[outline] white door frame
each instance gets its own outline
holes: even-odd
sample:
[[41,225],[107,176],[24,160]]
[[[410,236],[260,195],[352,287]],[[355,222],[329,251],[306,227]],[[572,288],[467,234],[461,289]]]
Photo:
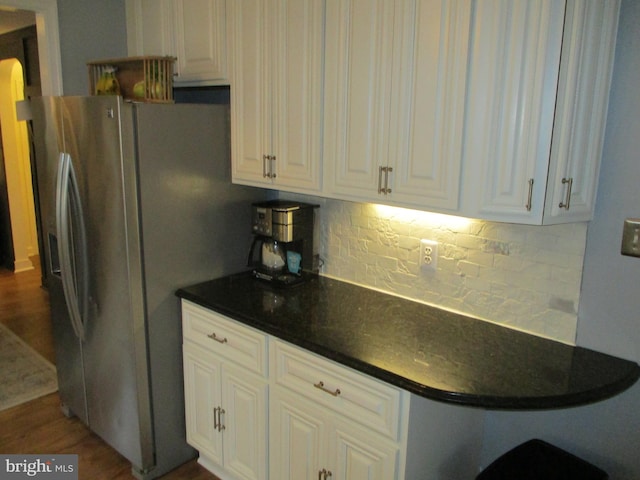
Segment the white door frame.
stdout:
[[41,87],[43,96],[56,95],[63,95],[59,30],[57,0],[0,0],[1,5],[35,12],[37,32]]

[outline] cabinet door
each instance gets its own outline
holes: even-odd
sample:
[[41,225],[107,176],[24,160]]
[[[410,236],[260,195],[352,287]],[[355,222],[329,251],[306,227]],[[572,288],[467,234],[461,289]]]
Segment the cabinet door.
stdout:
[[320,175],[322,118],[322,83],[324,16],[324,0],[272,0],[269,5],[274,18],[271,36],[273,50],[270,57],[272,72],[272,94],[273,101],[272,144],[271,153],[276,157],[273,165],[274,183],[281,189],[304,192],[319,191],[321,183]]
[[552,146],[547,199],[544,224],[572,221],[586,221],[591,219],[595,202],[600,161],[602,153],[610,84],[616,36],[619,1],[615,0],[604,2],[593,0],[567,3],[557,106]]
[[319,471],[327,467],[328,456],[325,446],[326,432],[326,423],[325,416],[320,409],[313,408],[309,402],[301,397],[276,387],[272,389],[269,424],[270,448],[270,478],[282,480],[317,480]]
[[185,407],[187,442],[217,464],[222,465],[223,460],[222,437],[214,426],[214,409],[221,405],[220,381],[220,363],[215,357],[192,345],[185,344],[183,350],[185,394]]
[[227,59],[227,41],[225,0],[175,0],[175,37],[177,61],[177,72],[176,83],[196,85],[201,84],[228,84]]
[[176,56],[174,22],[174,0],[126,0],[127,32],[128,55],[133,56],[153,55],[162,56]]
[[231,103],[232,173],[233,182],[254,185],[271,185],[271,180],[266,175],[267,167],[264,155],[271,155],[271,133],[272,115],[269,46],[273,32],[271,25],[271,13],[266,2],[262,0],[244,0],[229,2],[228,9],[230,34],[230,49]]
[[391,111],[389,165],[394,169],[389,174],[389,201],[401,204],[455,210],[458,206],[461,162],[468,45],[471,10],[471,0],[415,0],[401,2],[396,17],[395,33],[396,43]]
[[379,168],[387,165],[389,148],[388,141],[392,63],[394,2],[387,0],[328,0],[326,11],[325,57],[325,85],[324,150],[325,192],[349,199],[375,201],[378,196]]
[[399,478],[398,466],[399,462],[400,450],[397,445],[382,440],[371,432],[336,418],[329,440],[332,451],[333,465],[333,478],[355,480],[390,480]]
[[472,0],[449,1],[433,0],[362,2],[352,0],[328,1],[327,21],[325,92],[325,190],[343,198],[362,199],[402,205],[455,210],[458,206],[460,178],[468,43]]
[[222,371],[221,386],[223,411],[221,421],[223,426],[224,448],[224,468],[238,478],[249,480],[263,480],[268,478],[267,443],[267,390],[266,381],[254,375],[225,363]]
[[270,477],[282,480],[317,480],[322,469],[331,472],[331,478],[354,480],[392,480],[398,478],[400,447],[396,443],[383,439],[375,432],[359,426],[340,416],[328,413],[323,407],[316,407],[304,397],[280,388],[276,388],[272,391],[270,417],[270,449],[271,466]]
[[255,0],[231,3],[230,8],[232,67],[231,81],[232,127],[232,150],[233,182],[266,186],[305,193],[319,190],[321,183],[320,175],[322,116],[322,82],[324,1],[320,0]]
[[532,0],[517,2],[510,0],[497,0],[475,3],[468,92],[467,96],[468,108],[465,129],[464,151],[465,175],[463,189],[465,197],[462,213],[466,216],[522,223],[540,223],[543,212],[557,89],[565,3],[559,0]]

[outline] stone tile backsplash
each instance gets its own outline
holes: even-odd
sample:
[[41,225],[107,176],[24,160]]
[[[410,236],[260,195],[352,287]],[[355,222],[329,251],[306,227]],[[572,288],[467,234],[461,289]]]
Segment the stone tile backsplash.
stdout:
[[[577,315],[587,228],[587,223],[546,226],[531,226],[499,223],[428,214],[423,212],[283,193],[282,197],[319,204],[320,252],[323,261],[322,274],[373,288],[571,344],[575,341]],[[420,241],[422,238],[438,241],[437,271],[422,271],[418,265]]]

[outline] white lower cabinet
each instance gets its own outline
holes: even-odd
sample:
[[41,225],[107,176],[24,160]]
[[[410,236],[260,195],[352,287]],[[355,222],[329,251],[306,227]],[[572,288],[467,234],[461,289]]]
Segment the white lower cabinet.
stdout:
[[[265,377],[240,365],[247,363],[246,346],[254,344],[245,337],[235,337],[246,333],[249,339],[265,339],[264,335],[239,325],[232,325],[232,331],[226,328],[229,321],[213,313],[190,304],[183,303],[184,342],[183,349],[186,429],[188,443],[199,451],[199,462],[223,480],[264,480],[268,478],[267,446],[267,433],[268,383]],[[211,343],[210,349],[200,346],[194,338],[199,327],[209,326],[204,338]],[[217,350],[226,350],[225,354],[213,353]]]
[[475,477],[478,472],[482,436],[483,410],[431,401],[378,380],[183,300],[183,339],[187,441],[200,452],[199,462],[222,480],[258,479],[263,480],[456,480]]
[[284,388],[277,387],[272,390],[270,413],[270,478],[282,480],[314,480],[318,479],[383,480],[397,479],[400,454],[400,445],[395,442],[382,438],[374,432],[339,414],[335,414]]
[[456,480],[476,477],[478,470],[482,438],[483,413],[481,409],[464,407],[428,400],[355,371],[288,343],[269,338],[270,418],[270,479],[279,480]]
[[257,376],[222,362],[213,355],[194,345],[184,345],[185,378],[186,404],[187,442],[199,451],[201,464],[220,475],[219,467],[234,475],[230,478],[246,479],[266,479],[266,443],[267,383]]
[[368,377],[281,341],[273,340],[270,344],[270,359],[271,401],[270,412],[271,478],[286,480],[346,479],[353,480],[390,480],[399,478],[401,452],[404,451],[402,438],[403,394],[401,390]]

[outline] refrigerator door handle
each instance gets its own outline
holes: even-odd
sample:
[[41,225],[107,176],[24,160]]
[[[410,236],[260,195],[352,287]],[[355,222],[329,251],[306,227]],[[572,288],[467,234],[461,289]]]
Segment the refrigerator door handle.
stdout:
[[[78,187],[70,155],[62,152],[59,159],[56,189],[56,217],[60,267],[64,294],[73,329],[79,339],[84,340],[87,315],[88,295],[88,264],[86,243],[86,231]],[[74,230],[77,234],[78,238],[74,238]]]

